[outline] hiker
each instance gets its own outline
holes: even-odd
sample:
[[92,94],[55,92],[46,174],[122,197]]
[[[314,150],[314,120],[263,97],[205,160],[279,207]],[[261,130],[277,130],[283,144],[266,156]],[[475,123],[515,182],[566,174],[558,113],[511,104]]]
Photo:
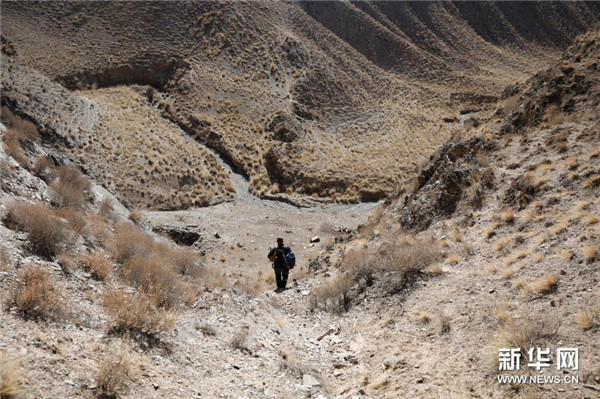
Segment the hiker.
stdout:
[[289,270],[294,266],[289,264],[289,254],[292,253],[291,248],[283,243],[283,238],[279,237],[277,239],[277,246],[270,249],[268,256],[269,260],[273,262],[273,266],[277,287],[276,292],[280,292],[285,290],[289,273]]

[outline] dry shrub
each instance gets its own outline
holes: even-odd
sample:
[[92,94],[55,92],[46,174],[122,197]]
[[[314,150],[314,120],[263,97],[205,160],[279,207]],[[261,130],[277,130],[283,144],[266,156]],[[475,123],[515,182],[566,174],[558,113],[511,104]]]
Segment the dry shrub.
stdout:
[[505,222],[506,223],[512,223],[514,220],[514,211],[510,209],[506,209],[508,210],[503,211],[500,216],[501,220]]
[[63,248],[72,242],[73,236],[72,232],[68,229],[62,221],[53,214],[52,210],[40,203],[29,203],[20,201],[10,205],[7,218],[8,223],[14,225],[18,228],[28,233],[28,240],[32,250],[39,255],[51,258]]
[[124,263],[129,259],[137,255],[141,256],[150,253],[154,245],[155,245],[154,240],[151,236],[140,231],[138,227],[129,223],[120,223],[115,226],[115,233],[113,237],[111,248],[111,253],[112,255],[118,263]]
[[425,269],[424,268],[425,272],[431,275],[438,276],[443,274],[444,272],[442,266],[436,263],[431,265]]
[[195,324],[195,329],[198,331],[202,332],[203,335],[208,336],[216,336],[217,334],[217,330],[212,326],[206,323],[199,323]]
[[[509,315],[502,320],[502,324],[498,331],[498,337],[497,348],[521,348],[521,353],[526,354],[528,349],[532,347],[544,347],[554,339],[558,331],[558,321],[546,315],[540,316],[530,316],[518,318]],[[495,356],[497,363],[497,350]]]
[[95,242],[104,246],[110,236],[111,232],[110,230],[111,226],[106,217],[99,214],[87,214],[87,225],[85,231],[85,236],[94,242]]
[[375,266],[371,263],[372,259],[368,256],[366,247],[361,247],[354,250],[348,251],[344,257],[345,267],[353,277],[355,281],[363,281],[367,287],[372,286],[374,281]]
[[318,371],[314,369],[308,365],[292,353],[280,352],[281,362],[280,367],[282,370],[286,370],[295,375],[301,378],[304,374],[319,375]]
[[43,267],[38,265],[30,265],[19,272],[19,282],[10,294],[8,306],[14,308],[23,316],[27,318],[38,319],[52,319],[56,320],[64,318],[66,314],[65,299],[62,290],[55,279],[50,272]]
[[577,323],[582,330],[588,330],[597,326],[600,325],[600,309],[589,309],[580,312],[576,315],[576,319]]
[[593,245],[588,245],[583,247],[582,252],[584,259],[589,263],[593,262],[597,255],[598,251],[597,247]]
[[88,178],[79,171],[79,169],[74,166],[68,165],[64,165],[54,169],[53,173],[56,175],[56,180],[50,185],[56,194],[53,198],[53,202],[61,207],[80,208],[86,203],[91,185],[91,183]]
[[40,137],[36,127],[33,123],[23,119],[12,113],[8,107],[2,107],[2,119],[8,128],[4,133],[3,137],[3,141],[5,152],[12,157],[23,167],[28,169],[30,166],[29,161],[23,150],[23,144],[29,141],[36,142],[40,142]]
[[450,332],[451,326],[450,320],[449,316],[444,313],[440,313],[438,314],[439,324],[439,330],[441,334],[445,334]]
[[204,268],[197,253],[191,249],[183,249],[175,248],[177,249],[172,249],[169,256],[177,273],[183,276],[188,276],[194,278],[198,278],[202,276]]
[[61,253],[57,255],[57,260],[60,266],[64,273],[69,274],[76,270],[77,266],[77,262],[71,254],[67,252],[61,252]]
[[8,356],[6,352],[0,350],[0,398],[5,399],[13,399],[18,397],[22,392],[23,380],[21,372],[15,360]]
[[28,169],[30,165],[27,157],[14,133],[14,130],[8,130],[4,133],[3,140],[3,144],[5,153],[10,156],[22,167]]
[[1,118],[4,124],[9,128],[15,131],[18,136],[19,140],[24,141],[31,140],[29,141],[40,142],[40,136],[36,126],[31,122],[22,118],[11,111],[6,105],[1,108]]
[[92,253],[85,256],[82,261],[82,265],[87,271],[91,273],[92,277],[98,280],[106,280],[112,270],[112,263],[110,259],[106,256],[102,254],[98,253]]
[[122,264],[122,275],[130,284],[143,292],[160,307],[170,308],[183,303],[192,303],[196,298],[197,294],[192,287],[179,277],[177,273],[195,278],[206,275],[196,254],[191,250],[183,250],[163,242],[156,241],[152,236],[143,232],[135,225],[128,223],[123,223],[116,226],[111,247],[111,254],[117,262]]
[[2,247],[0,247],[0,271],[7,271],[12,264],[12,261],[10,256],[6,248]]
[[248,346],[249,330],[248,326],[244,326],[235,334],[230,342],[230,346],[234,349],[239,350],[243,352],[247,352],[251,353],[252,352]]
[[131,294],[116,290],[107,291],[104,301],[104,307],[109,318],[108,333],[127,334],[149,338],[158,338],[159,335],[168,331],[173,327],[177,319],[176,313],[165,309],[156,307],[154,301],[149,298],[142,292]]
[[49,170],[53,163],[50,157],[46,155],[39,155],[36,159],[33,165],[32,172],[37,176],[44,178],[46,177],[46,174]]
[[99,214],[107,218],[111,216],[114,210],[113,202],[111,198],[106,197],[101,200],[99,204],[98,209]]
[[124,263],[122,271],[129,283],[143,292],[154,302],[156,306],[169,309],[175,307],[184,302],[187,302],[188,296],[191,295],[191,289],[186,283],[179,279],[168,258],[156,256],[148,258],[147,257],[135,256]]
[[130,212],[129,216],[129,220],[138,225],[142,222],[143,218],[142,212],[138,210],[134,210]]
[[453,254],[449,256],[448,257],[447,259],[449,263],[454,264],[458,263],[460,259],[458,255],[454,254]]
[[371,254],[374,258],[371,263],[380,265],[382,271],[400,273],[402,278],[410,274],[422,271],[430,265],[440,260],[440,251],[437,242],[429,237],[424,239],[416,239],[411,243],[399,244],[392,246],[382,246],[376,254]]
[[126,383],[130,373],[131,365],[123,355],[119,355],[116,359],[110,359],[103,362],[98,371],[95,379],[99,398],[104,399],[114,399],[119,398],[126,388]]
[[555,273],[551,273],[553,274],[546,275],[533,282],[530,287],[532,291],[542,294],[550,293],[555,291],[557,287],[558,279]]
[[311,309],[320,308],[324,310],[335,311],[349,310],[351,301],[350,293],[352,284],[352,279],[347,275],[340,275],[312,290],[309,298],[309,302]]
[[432,319],[431,315],[427,312],[425,311],[420,311],[417,315],[416,317],[416,321],[422,324],[426,324],[430,323]]
[[87,215],[84,213],[74,209],[65,208],[61,208],[56,211],[56,216],[64,219],[69,222],[69,228],[75,232],[80,235],[85,235],[87,228]]

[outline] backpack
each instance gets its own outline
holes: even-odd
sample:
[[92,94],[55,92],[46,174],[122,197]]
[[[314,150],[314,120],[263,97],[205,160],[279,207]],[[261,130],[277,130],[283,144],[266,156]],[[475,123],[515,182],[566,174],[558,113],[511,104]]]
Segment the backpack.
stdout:
[[291,251],[285,255],[285,260],[289,270],[290,269],[294,268],[296,261],[295,254]]

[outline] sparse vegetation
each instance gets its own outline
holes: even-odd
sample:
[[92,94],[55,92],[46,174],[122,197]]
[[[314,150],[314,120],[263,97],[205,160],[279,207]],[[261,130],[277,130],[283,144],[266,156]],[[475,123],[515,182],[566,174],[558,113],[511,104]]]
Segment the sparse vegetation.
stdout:
[[530,316],[518,318],[508,314],[502,320],[501,325],[498,331],[498,339],[495,354],[495,361],[497,366],[498,355],[497,348],[521,348],[521,353],[527,353],[527,350],[532,347],[543,347],[549,343],[555,338],[558,331],[558,323],[546,316]]
[[590,263],[594,261],[598,253],[598,250],[596,246],[592,245],[586,245],[588,246],[584,246],[582,250],[582,254],[585,260]]
[[98,396],[102,399],[114,399],[119,398],[126,388],[126,383],[129,377],[131,367],[127,359],[123,355],[119,355],[116,359],[108,359],[102,363],[96,375],[96,383]]
[[416,319],[417,321],[422,324],[426,324],[430,323],[432,318],[430,314],[425,311],[421,311],[417,314]]
[[5,399],[15,399],[19,397],[23,390],[23,377],[20,368],[14,358],[10,357],[6,351],[0,351],[0,398]]
[[66,308],[66,299],[59,284],[49,271],[42,266],[36,265],[29,265],[19,272],[19,279],[18,283],[10,294],[8,301],[8,306],[17,310],[18,313],[27,318],[38,319],[47,319],[58,320],[62,319],[67,315]]
[[557,287],[558,281],[556,274],[548,274],[538,279],[531,284],[531,289],[535,292],[541,294],[545,294],[550,293],[555,291]]
[[70,243],[73,237],[72,233],[60,219],[56,217],[50,208],[40,203],[29,203],[20,201],[14,203],[10,206],[7,219],[9,224],[14,226],[28,233],[28,240],[31,248],[35,253],[48,258],[55,256],[60,250]]
[[80,208],[86,203],[91,185],[89,179],[80,172],[75,166],[66,165],[53,169],[53,173],[56,177],[55,181],[50,185],[55,194],[53,198],[53,202],[60,207],[73,208]]
[[351,293],[351,278],[346,275],[340,275],[330,280],[318,287],[313,289],[309,297],[309,301],[311,308],[320,308],[325,310],[336,311],[348,310],[350,306],[351,300],[350,291]]
[[83,260],[82,264],[85,269],[89,271],[94,278],[102,281],[107,279],[112,269],[112,263],[109,258],[102,254],[98,253],[92,253],[85,256]]
[[111,333],[130,334],[135,337],[155,339],[172,328],[178,316],[175,312],[157,307],[152,299],[148,298],[144,293],[129,294],[119,290],[112,289],[106,293],[104,300],[104,306],[109,319],[108,331]]

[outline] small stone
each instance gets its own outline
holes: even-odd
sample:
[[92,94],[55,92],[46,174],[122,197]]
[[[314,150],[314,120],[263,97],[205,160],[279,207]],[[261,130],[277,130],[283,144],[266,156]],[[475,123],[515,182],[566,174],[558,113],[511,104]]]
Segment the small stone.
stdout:
[[493,288],[489,290],[489,293],[492,294],[495,292],[495,288],[494,290]]
[[313,387],[320,387],[321,385],[321,383],[313,376],[309,374],[304,374],[303,377],[303,384],[304,386],[312,388]]
[[415,381],[420,384],[424,382],[424,378],[422,377],[419,378]]
[[295,388],[300,391],[305,392],[309,392],[311,391],[311,387],[309,387],[299,384],[295,384]]
[[318,236],[313,236],[310,240],[311,244],[312,243],[320,242],[320,237]]
[[214,237],[218,239],[219,238],[221,237],[219,233],[217,232],[215,232],[214,235]]
[[159,389],[159,385],[155,383],[152,383],[153,388],[156,390],[157,390]]

